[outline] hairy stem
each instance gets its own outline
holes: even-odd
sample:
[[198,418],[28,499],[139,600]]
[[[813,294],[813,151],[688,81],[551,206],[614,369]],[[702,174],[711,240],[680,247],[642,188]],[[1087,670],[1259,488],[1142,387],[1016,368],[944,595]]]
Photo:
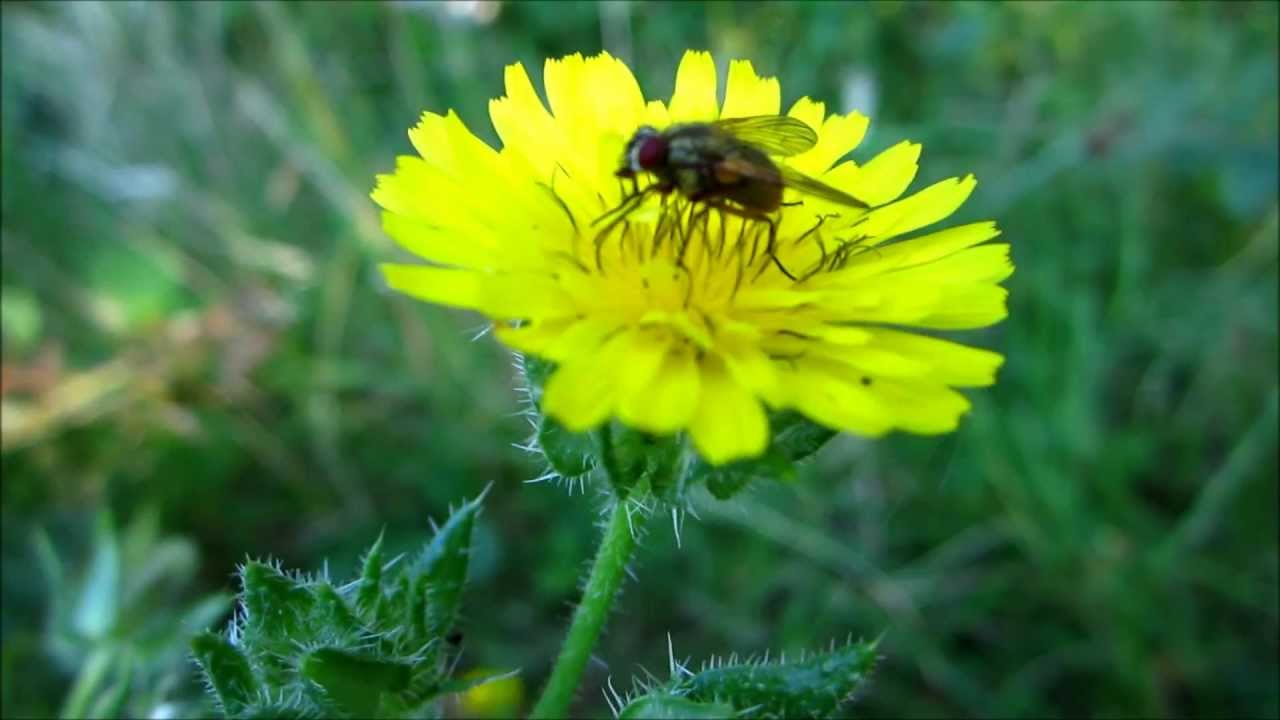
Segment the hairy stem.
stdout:
[[601,544],[594,559],[582,600],[575,612],[566,640],[547,684],[531,715],[533,719],[565,717],[593,648],[597,641],[625,573],[625,568],[636,546],[628,516],[627,500],[619,500],[611,511]]

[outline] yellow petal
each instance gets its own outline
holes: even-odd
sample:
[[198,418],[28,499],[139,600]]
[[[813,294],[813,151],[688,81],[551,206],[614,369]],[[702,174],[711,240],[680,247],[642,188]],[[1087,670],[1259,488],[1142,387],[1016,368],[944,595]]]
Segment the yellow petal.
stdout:
[[795,102],[788,112],[789,116],[803,121],[807,124],[816,132],[821,131],[825,115],[825,104],[819,101],[815,101],[806,96],[801,98]]
[[760,455],[767,447],[769,436],[768,420],[760,403],[750,392],[732,379],[719,359],[714,356],[705,356],[701,369],[701,390],[697,409],[689,426],[689,434],[700,455],[709,463],[719,464]]
[[724,104],[720,114],[720,118],[749,117],[763,115],[778,115],[780,107],[780,86],[776,78],[763,78],[757,75],[750,60],[735,60],[730,63],[727,81]]
[[652,100],[646,104],[642,120],[642,124],[661,129],[671,124],[671,116],[666,104],[659,100]]
[[545,385],[541,403],[541,410],[557,420],[572,432],[582,432],[592,429],[608,419],[612,412],[615,402],[617,387],[609,367],[605,367],[596,355],[575,358],[558,366]]
[[[858,146],[864,137],[869,125],[869,118],[859,113],[853,112],[846,115],[833,114],[822,123],[818,133],[818,142],[814,147],[805,153],[788,160],[788,164],[807,174],[818,176],[827,171],[831,165]],[[876,204],[860,195],[856,195],[869,204]]]
[[579,120],[583,118],[589,99],[585,94],[594,90],[585,86],[584,79],[586,62],[581,54],[576,53],[558,59],[548,58],[544,64],[544,85],[552,115],[560,122]]
[[985,327],[996,323],[1007,317],[1007,301],[1008,291],[999,286],[989,285],[977,285],[973,286],[953,286],[943,290],[935,310],[912,321],[912,323],[921,327],[937,329],[971,329]]
[[868,436],[879,436],[893,427],[893,417],[859,381],[848,382],[849,370],[831,361],[804,356],[785,372],[786,377],[782,381],[789,394],[791,404],[803,414],[822,425]]
[[673,122],[689,122],[693,121],[708,122],[716,119],[718,107],[717,96],[717,75],[713,59],[708,52],[687,51],[683,57],[677,73],[675,88],[669,105],[670,117]]
[[645,111],[645,101],[638,83],[626,64],[607,53],[603,52],[586,60],[585,79],[589,89],[588,94],[598,129],[630,135],[638,126]]
[[475,272],[418,265],[382,264],[380,268],[389,287],[421,300],[467,309],[481,309],[481,276]]
[[994,222],[989,221],[959,226],[916,238],[896,242],[869,252],[863,252],[852,256],[845,268],[832,272],[818,275],[806,282],[806,287],[815,289],[862,284],[865,279],[882,273],[925,265],[934,262],[999,235],[999,231]]
[[542,400],[542,410],[557,419],[573,432],[588,430],[598,425],[614,413],[619,398],[628,395],[637,387],[649,382],[665,355],[665,345],[655,343],[652,332],[627,328],[613,333],[603,344],[591,351],[577,353],[566,358],[546,384]]
[[505,267],[504,256],[495,252],[495,245],[490,233],[478,229],[462,234],[451,228],[442,228],[430,225],[423,221],[384,211],[382,215],[382,226],[385,232],[404,248],[418,256],[439,264],[479,270],[492,269],[501,261]]
[[968,400],[958,393],[942,385],[926,382],[890,380],[877,378],[867,388],[870,394],[884,407],[892,409],[894,424],[901,429],[920,434],[937,434],[950,432],[956,429],[959,419],[970,407]]
[[1008,277],[1014,271],[1009,256],[1010,246],[1003,242],[964,249],[934,261],[900,269],[876,279],[876,282],[892,283],[903,282],[909,283],[960,284],[997,283]]
[[667,352],[661,367],[644,385],[628,387],[629,393],[622,396],[618,411],[619,418],[628,425],[653,433],[671,433],[683,428],[688,424],[698,404],[699,394],[699,370],[692,351],[688,346]]
[[918,161],[921,151],[921,145],[904,141],[885,150],[861,166],[848,162],[840,164],[824,175],[821,180],[853,195],[874,207],[891,201],[900,196],[908,187],[918,171]]
[[559,156],[563,156],[566,145],[560,129],[539,98],[523,66],[518,63],[505,67],[505,96],[491,101],[489,107],[491,121],[506,150],[516,153],[532,166],[535,176],[540,179],[549,177]]
[[603,343],[618,332],[621,325],[618,319],[593,315],[585,318],[579,318],[567,326],[559,336],[548,344],[542,354],[549,359],[560,362],[564,362],[576,357],[594,355],[598,353]]
[[932,367],[931,377],[939,382],[956,386],[987,386],[994,383],[996,372],[1003,363],[1003,357],[999,354],[985,349],[975,348],[932,337],[882,328],[868,329],[872,336],[872,345],[926,362]]
[[962,179],[952,178],[941,181],[899,201],[873,210],[859,227],[860,232],[877,242],[913,231],[931,224],[949,216],[968,198],[976,185],[975,176],[969,175]]

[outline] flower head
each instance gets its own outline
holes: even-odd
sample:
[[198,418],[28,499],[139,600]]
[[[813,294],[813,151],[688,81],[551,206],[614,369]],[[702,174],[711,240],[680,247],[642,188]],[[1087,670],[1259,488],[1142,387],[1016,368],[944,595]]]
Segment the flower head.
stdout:
[[[717,71],[709,54],[689,51],[680,64],[671,101],[646,100],[626,64],[607,55],[549,60],[543,74],[549,108],[539,98],[521,64],[506,68],[506,95],[490,102],[490,116],[503,145],[498,151],[471,134],[455,114],[425,114],[409,136],[420,157],[401,157],[393,174],[380,176],[372,198],[385,209],[383,226],[394,239],[430,264],[382,266],[389,285],[416,298],[481,312],[493,320],[497,337],[511,347],[557,363],[542,396],[542,411],[578,432],[612,419],[657,435],[685,430],[704,459],[716,464],[761,454],[770,442],[767,409],[790,409],[831,428],[874,437],[896,428],[919,433],[951,432],[970,403],[953,388],[990,385],[1002,356],[912,331],[985,327],[1006,317],[1006,291],[997,285],[1013,271],[1006,244],[981,244],[999,234],[994,222],[981,222],[899,239],[948,217],[976,186],[973,177],[948,179],[901,198],[916,172],[921,146],[903,141],[861,164],[841,159],[861,142],[869,121],[859,113],[827,115],[823,104],[803,97],[786,112],[817,132],[816,146],[777,162],[864,201],[871,209],[849,207],[789,188],[769,221],[709,210],[677,193],[651,193],[602,236],[600,218],[618,207],[633,189],[615,175],[628,142],[639,128],[781,113],[778,80],[757,76],[749,60],[730,63],[723,105],[717,102]],[[770,222],[777,229],[772,251],[767,250]]]

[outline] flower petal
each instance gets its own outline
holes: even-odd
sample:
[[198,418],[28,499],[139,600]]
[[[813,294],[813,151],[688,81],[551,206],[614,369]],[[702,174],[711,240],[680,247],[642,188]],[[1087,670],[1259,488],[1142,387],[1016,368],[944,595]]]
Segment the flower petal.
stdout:
[[780,107],[780,86],[776,78],[758,76],[749,60],[735,60],[730,63],[723,108],[720,113],[720,118],[750,117],[764,115],[778,115]]
[[701,370],[701,391],[696,412],[689,425],[689,434],[700,455],[710,463],[721,464],[739,459],[757,456],[765,451],[769,438],[768,420],[763,408],[753,394],[732,379],[719,359],[710,355],[703,358]]
[[787,389],[794,407],[809,418],[823,425],[867,436],[878,436],[893,428],[893,417],[859,381],[849,381],[850,371],[831,361],[818,358],[802,357],[786,370],[783,384]]
[[960,417],[970,409],[970,402],[957,392],[935,382],[894,380],[877,378],[866,388],[882,407],[892,408],[894,424],[900,429],[919,434],[937,434],[950,432],[956,429]]
[[897,202],[877,208],[868,214],[866,219],[859,227],[859,233],[871,239],[872,244],[916,230],[948,217],[970,196],[977,182],[972,174],[962,179],[954,178],[943,180]]
[[826,182],[855,196],[874,207],[894,200],[906,190],[917,173],[921,146],[907,141],[903,141],[883,151],[866,163],[860,166],[850,162],[842,163],[825,174],[821,179]]
[[542,398],[541,409],[558,420],[573,432],[586,431],[604,422],[615,411],[618,398],[632,387],[648,382],[665,354],[665,347],[654,347],[649,334],[629,328],[615,333],[594,351],[583,352],[567,357],[547,382]]
[[648,383],[638,386],[632,386],[628,395],[623,396],[619,405],[618,416],[626,424],[653,433],[672,433],[686,426],[689,422],[698,406],[700,385],[699,370],[691,348],[675,348],[668,352],[660,368]]
[[479,273],[460,270],[418,265],[392,264],[381,264],[380,268],[389,287],[416,298],[427,301],[460,308],[477,310],[481,309],[481,282]]
[[[802,154],[788,160],[788,164],[804,173],[817,176],[825,172],[838,160],[858,146],[864,138],[869,125],[869,118],[855,111],[846,115],[833,114],[822,123],[818,132],[818,142],[813,148]],[[858,195],[859,199],[872,204],[870,200]]]
[[931,366],[931,376],[936,380],[948,385],[965,387],[986,386],[994,384],[996,372],[1005,360],[1000,354],[984,349],[975,348],[932,337],[882,328],[870,329],[873,346],[885,349],[926,362]]
[[806,287],[816,289],[860,284],[866,278],[893,270],[899,270],[929,264],[997,236],[1001,233],[993,222],[985,221],[951,228],[908,240],[899,241],[870,252],[864,252],[852,256],[845,267],[836,271],[819,275],[807,281]]
[[717,75],[714,61],[708,52],[688,51],[684,55],[678,70],[673,94],[669,105],[670,117],[673,122],[689,122],[693,121],[708,122],[716,119],[718,113],[717,92]]
[[816,132],[821,132],[825,116],[825,104],[819,101],[815,101],[806,96],[801,98],[795,102],[788,112],[788,116],[801,120],[807,124]]

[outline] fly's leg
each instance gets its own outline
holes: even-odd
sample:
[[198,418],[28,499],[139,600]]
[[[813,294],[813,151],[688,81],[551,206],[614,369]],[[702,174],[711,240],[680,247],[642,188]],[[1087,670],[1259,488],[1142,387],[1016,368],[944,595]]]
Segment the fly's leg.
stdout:
[[[776,221],[765,213],[739,207],[733,207],[717,201],[703,200],[704,204],[709,208],[719,209],[722,213],[741,218],[765,223],[768,228],[768,239],[766,245],[765,252],[781,272],[788,278],[794,282],[798,279],[785,267],[776,254],[776,247],[778,227]],[[758,278],[767,266],[763,264],[753,279]],[[754,250],[748,264],[754,263]]]
[[646,197],[652,192],[661,191],[661,187],[657,185],[651,185],[637,192],[624,198],[619,205],[605,213],[592,222],[593,227],[607,218],[613,217],[594,237],[595,261],[597,270],[603,272],[602,261],[603,247],[610,233],[620,224],[625,221],[626,217],[640,206]]

